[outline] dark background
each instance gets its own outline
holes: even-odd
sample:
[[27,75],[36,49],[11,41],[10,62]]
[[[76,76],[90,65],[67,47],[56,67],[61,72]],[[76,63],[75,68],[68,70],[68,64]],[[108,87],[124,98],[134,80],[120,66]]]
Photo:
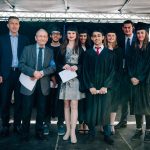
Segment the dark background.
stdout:
[[[121,26],[123,25],[119,23],[86,23],[81,22],[77,23],[78,22],[72,23],[74,22],[69,23],[61,22],[20,22],[20,28],[19,33],[25,35],[29,38],[31,43],[33,43],[35,42],[34,39],[35,34],[38,29],[43,28],[47,30],[50,33],[51,28],[56,25],[60,27],[62,31],[63,36],[65,36],[65,31],[68,26],[73,25],[77,26],[78,30],[82,29],[80,28],[87,29],[89,33],[90,34],[91,34],[91,30],[99,28],[102,29],[105,34],[108,30],[112,30],[116,31],[118,38],[121,37],[122,33]],[[7,22],[0,22],[0,35],[7,33],[8,33]]]

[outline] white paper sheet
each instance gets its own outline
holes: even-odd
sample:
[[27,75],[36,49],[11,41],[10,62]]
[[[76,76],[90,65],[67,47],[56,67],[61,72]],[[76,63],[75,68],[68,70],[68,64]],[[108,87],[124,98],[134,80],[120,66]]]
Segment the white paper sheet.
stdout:
[[28,76],[23,73],[22,72],[19,78],[19,80],[23,86],[27,88],[28,90],[32,91],[37,81],[37,79],[33,80],[30,79],[32,78]]
[[61,78],[63,83],[64,83],[76,77],[77,77],[77,73],[69,70],[64,70],[60,72],[59,71],[59,75]]

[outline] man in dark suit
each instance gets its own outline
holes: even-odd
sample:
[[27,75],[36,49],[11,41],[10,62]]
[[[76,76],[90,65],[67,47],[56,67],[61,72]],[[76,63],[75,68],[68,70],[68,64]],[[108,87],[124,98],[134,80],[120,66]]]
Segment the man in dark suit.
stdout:
[[128,109],[128,105],[130,100],[131,92],[130,81],[128,73],[128,68],[127,64],[128,60],[128,55],[131,47],[134,43],[136,38],[135,39],[134,29],[134,25],[132,21],[131,20],[127,20],[123,22],[122,28],[124,35],[124,36],[120,38],[120,42],[119,45],[123,50],[124,51],[123,66],[122,82],[121,94],[121,116],[120,121],[115,127],[116,129],[123,128],[127,126],[127,121]]
[[29,140],[29,131],[30,123],[32,108],[34,100],[36,101],[37,106],[36,127],[35,126],[36,133],[36,137],[41,140],[45,139],[44,138],[43,133],[43,123],[45,114],[45,110],[46,98],[50,91],[50,79],[49,75],[55,72],[55,64],[53,58],[53,51],[44,45],[47,43],[48,39],[48,33],[43,29],[39,29],[36,34],[35,39],[37,43],[36,44],[25,47],[19,63],[19,67],[20,71],[31,78],[31,80],[37,80],[36,84],[32,90],[30,90],[22,85],[20,90],[23,95],[23,103],[22,124],[22,140]]
[[19,20],[18,18],[14,16],[10,16],[8,20],[8,22],[7,26],[9,30],[9,33],[0,37],[0,74],[1,94],[1,113],[2,125],[1,136],[8,136],[9,134],[9,120],[10,114],[9,114],[12,95],[13,91],[14,93],[15,106],[14,111],[14,131],[18,133],[19,133],[20,126],[21,122],[21,95],[19,91],[20,87],[19,79],[20,73],[19,69],[18,68],[18,64],[23,48],[29,43],[28,38],[18,33],[20,25]]
[[[51,89],[48,100],[47,99],[46,109],[46,113],[44,127],[44,134],[47,135],[49,134],[49,129],[51,117],[58,117],[57,127],[58,133],[58,135],[64,135],[65,133],[65,128],[63,123],[64,121],[64,102],[58,99],[58,97],[60,82],[59,76],[56,72],[52,74],[51,75]],[[58,54],[60,50],[61,42],[60,44],[61,37],[62,39],[61,31],[60,27],[55,25],[54,27],[51,27],[50,32],[51,43],[49,43],[46,45],[52,49],[53,49],[54,55],[54,60],[57,65]]]

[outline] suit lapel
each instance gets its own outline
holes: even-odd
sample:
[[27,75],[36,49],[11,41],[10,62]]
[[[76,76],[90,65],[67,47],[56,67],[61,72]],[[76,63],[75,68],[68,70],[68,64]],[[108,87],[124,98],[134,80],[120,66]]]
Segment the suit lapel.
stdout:
[[37,56],[36,49],[36,45],[37,44],[33,45],[32,50],[32,57],[31,58],[33,59],[33,63],[35,67],[36,70],[37,66]]
[[5,37],[7,38],[6,41],[8,41],[8,51],[9,49],[8,54],[9,55],[11,55],[11,60],[13,57],[11,44],[10,35],[9,34]]
[[17,51],[17,55],[19,59],[21,54],[20,50],[20,46],[22,43],[21,44],[22,39],[21,41],[21,36],[19,34],[18,39]]

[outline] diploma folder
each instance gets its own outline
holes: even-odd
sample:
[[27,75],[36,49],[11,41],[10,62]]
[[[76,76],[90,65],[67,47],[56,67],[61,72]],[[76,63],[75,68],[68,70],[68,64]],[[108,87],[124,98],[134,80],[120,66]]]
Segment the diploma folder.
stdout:
[[60,72],[59,71],[59,75],[63,83],[64,83],[70,80],[75,78],[76,76],[77,78],[77,73],[73,71],[68,70],[64,70]]

